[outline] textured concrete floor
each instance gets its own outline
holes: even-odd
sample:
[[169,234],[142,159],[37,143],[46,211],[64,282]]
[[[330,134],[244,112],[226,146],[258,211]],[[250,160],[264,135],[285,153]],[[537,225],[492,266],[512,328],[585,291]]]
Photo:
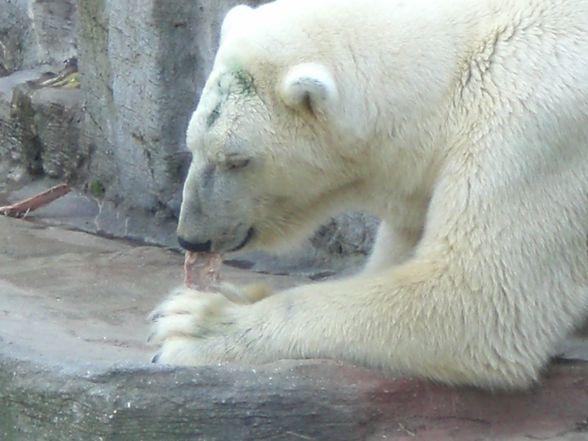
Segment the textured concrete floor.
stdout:
[[[64,364],[84,362],[107,366],[116,363],[140,363],[149,361],[151,349],[144,343],[149,329],[145,317],[165,296],[170,289],[182,283],[182,256],[178,253],[159,248],[106,239],[79,232],[41,225],[37,223],[0,217],[0,314],[2,318],[1,337],[15,349],[52,363]],[[261,275],[226,266],[222,270],[226,278],[237,283],[247,283],[261,277],[270,278],[275,286],[290,286],[303,280],[295,277]]]

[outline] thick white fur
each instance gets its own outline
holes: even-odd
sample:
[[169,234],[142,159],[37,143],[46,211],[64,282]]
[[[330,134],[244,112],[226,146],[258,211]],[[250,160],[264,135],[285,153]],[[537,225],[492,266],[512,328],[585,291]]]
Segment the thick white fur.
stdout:
[[318,112],[325,113],[333,111],[333,107],[337,105],[338,99],[337,87],[333,78],[329,71],[323,66],[317,63],[303,63],[296,66],[292,67],[284,79],[279,92],[286,105],[297,108],[308,104],[313,112]]
[[223,22],[221,30],[221,41],[230,33],[234,33],[239,28],[241,23],[245,23],[250,21],[250,17],[254,9],[246,5],[238,5],[230,10],[227,14]]
[[[588,0],[279,0],[247,13],[224,37],[214,67],[188,131],[188,144],[195,155],[185,187],[179,234],[195,241],[212,240],[219,249],[234,246],[226,232],[242,238],[244,225],[256,228],[249,247],[277,248],[310,231],[330,213],[353,206],[378,214],[384,221],[366,271],[355,278],[308,285],[278,293],[249,305],[235,304],[221,294],[182,292],[159,307],[153,336],[161,345],[160,362],[194,364],[224,361],[262,363],[284,358],[326,358],[341,359],[391,372],[425,377],[443,382],[495,388],[525,387],[535,381],[552,354],[554,345],[583,320],[588,302]],[[286,105],[281,85],[293,67],[316,62],[330,73],[337,91],[337,105],[324,115]],[[255,94],[240,92],[226,73],[248,71],[254,79]],[[224,171],[223,164],[234,151],[253,159],[245,169]],[[222,101],[222,114],[207,128],[206,117]],[[215,165],[205,181],[202,170]]]

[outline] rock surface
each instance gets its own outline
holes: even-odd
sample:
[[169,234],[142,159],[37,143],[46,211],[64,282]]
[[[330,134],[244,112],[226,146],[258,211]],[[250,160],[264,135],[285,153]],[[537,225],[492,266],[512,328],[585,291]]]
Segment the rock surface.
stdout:
[[41,64],[59,64],[76,53],[75,18],[75,0],[3,0],[0,10],[0,77],[20,70],[33,68]]
[[[248,367],[232,365],[179,368],[155,366],[148,363],[153,350],[144,343],[149,331],[145,316],[169,288],[181,283],[182,257],[173,251],[112,240],[39,224],[32,215],[29,222],[0,217],[0,440],[5,441],[101,441],[258,440],[374,441],[387,440],[583,440],[588,438],[588,365],[578,361],[552,365],[534,390],[514,393],[490,393],[467,388],[455,389],[408,379],[394,378],[333,361],[285,361],[263,366]],[[277,289],[307,282],[303,277],[261,275],[226,266],[226,279],[242,284],[262,277],[271,279]]]
[[[5,173],[8,180],[12,180],[12,187],[22,184],[19,180],[27,177],[36,178],[43,176],[75,182],[78,178],[80,167],[88,159],[88,152],[83,150],[79,143],[80,137],[81,116],[80,91],[75,88],[40,87],[35,84],[48,70],[57,73],[61,66],[44,66],[40,68],[18,72],[0,79],[0,132],[3,136],[0,145],[0,164],[5,170],[0,177]],[[15,170],[20,170],[20,174],[15,174]]]

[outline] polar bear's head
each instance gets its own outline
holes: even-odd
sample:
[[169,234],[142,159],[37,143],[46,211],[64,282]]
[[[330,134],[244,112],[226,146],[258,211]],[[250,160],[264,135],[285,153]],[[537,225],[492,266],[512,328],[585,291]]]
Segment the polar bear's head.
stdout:
[[229,13],[223,25],[220,49],[196,110],[191,119],[187,134],[187,144],[193,155],[192,161],[184,187],[178,234],[182,246],[192,251],[230,251],[245,248],[274,248],[294,238],[308,233],[334,209],[341,209],[343,201],[348,200],[358,184],[358,143],[356,134],[347,122],[350,117],[343,102],[343,92],[332,61],[321,54],[321,47],[309,39],[308,33],[279,18],[289,14],[273,14],[271,3],[255,10],[244,6],[237,7]]

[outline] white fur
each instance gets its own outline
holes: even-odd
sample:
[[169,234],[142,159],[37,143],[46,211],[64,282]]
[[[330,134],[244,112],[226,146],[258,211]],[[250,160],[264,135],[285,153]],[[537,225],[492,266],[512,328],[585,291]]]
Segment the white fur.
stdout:
[[285,77],[281,86],[281,95],[286,105],[296,108],[303,106],[308,102],[314,112],[326,112],[328,107],[332,108],[336,105],[338,96],[336,84],[330,72],[323,66],[317,63],[303,63],[293,67]]
[[[485,387],[524,387],[534,382],[554,351],[554,345],[581,321],[588,305],[588,0],[279,0],[251,11],[224,37],[214,67],[188,131],[188,144],[195,155],[185,189],[178,233],[195,242],[210,240],[218,250],[228,249],[243,240],[247,227],[256,230],[248,248],[277,249],[308,233],[331,213],[350,207],[369,210],[385,220],[366,272],[352,279],[309,285],[282,292],[249,305],[238,305],[223,297],[202,297],[186,302],[181,294],[167,303],[168,317],[178,316],[178,327],[155,322],[155,338],[162,343],[161,362],[196,364],[227,360],[257,363],[279,359],[316,357],[342,359],[391,372],[420,376],[454,384],[472,384]],[[292,109],[288,97],[300,96],[297,86],[284,98],[283,88],[296,66],[318,66],[309,73],[337,102],[325,116]],[[225,159],[231,150],[252,159],[246,167],[231,171]],[[192,331],[187,333],[180,313],[190,304]]]
[[221,30],[221,41],[230,33],[235,33],[244,24],[249,23],[253,10],[252,8],[246,5],[238,5],[230,10],[227,14],[223,22]]

